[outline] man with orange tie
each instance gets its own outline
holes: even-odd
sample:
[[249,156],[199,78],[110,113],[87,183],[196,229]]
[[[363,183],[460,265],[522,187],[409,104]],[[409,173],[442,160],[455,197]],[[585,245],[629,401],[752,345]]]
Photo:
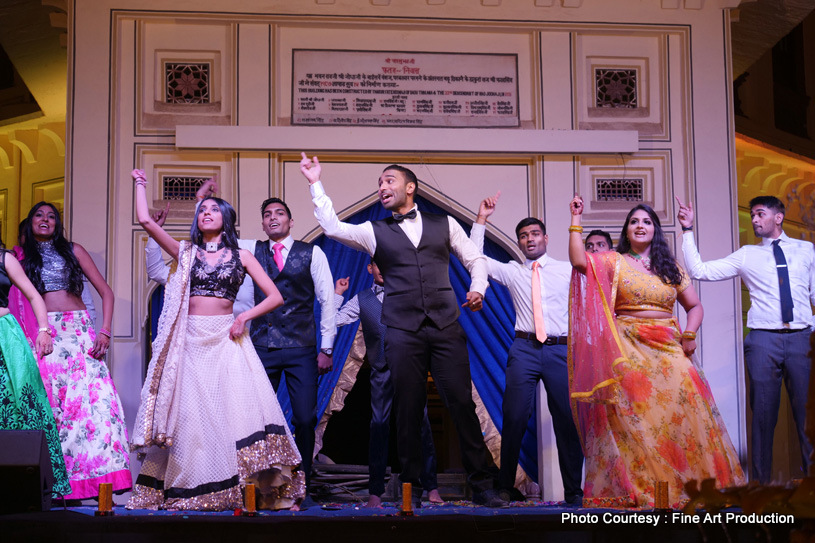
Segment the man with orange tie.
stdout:
[[[521,444],[533,407],[537,382],[542,379],[547,395],[548,406],[552,416],[566,503],[570,506],[581,506],[583,493],[581,487],[583,455],[580,441],[570,408],[567,361],[568,297],[572,268],[568,262],[558,261],[546,255],[548,238],[544,224],[537,218],[529,217],[520,221],[516,227],[518,245],[526,260],[523,265],[516,262],[504,263],[487,258],[488,277],[509,288],[516,314],[515,338],[508,354],[505,390],[502,409],[503,415],[499,486],[501,498],[508,500],[513,494],[517,496],[514,486]],[[494,212],[498,198],[498,194],[482,201],[470,238],[482,251],[487,218]]]

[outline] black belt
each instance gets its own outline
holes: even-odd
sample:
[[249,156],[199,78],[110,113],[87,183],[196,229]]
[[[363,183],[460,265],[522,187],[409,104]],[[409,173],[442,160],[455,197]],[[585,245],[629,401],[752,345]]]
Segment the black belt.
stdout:
[[[547,339],[541,344],[550,346],[553,345],[567,345],[568,337],[566,336],[547,336]],[[531,340],[535,341],[540,343],[537,338],[535,333],[529,333],[515,330],[515,338]]]
[[810,331],[812,327],[805,327],[807,328],[797,329],[786,328],[778,329],[754,329],[752,330],[772,333],[784,334],[797,333],[799,332]]

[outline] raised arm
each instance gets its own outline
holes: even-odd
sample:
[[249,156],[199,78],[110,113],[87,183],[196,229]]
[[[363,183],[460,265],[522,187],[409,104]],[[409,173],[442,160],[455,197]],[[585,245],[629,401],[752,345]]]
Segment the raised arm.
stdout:
[[376,249],[376,242],[371,223],[366,222],[359,225],[355,225],[340,221],[333,207],[333,203],[325,192],[320,180],[321,174],[321,166],[317,157],[310,159],[302,152],[302,159],[300,165],[300,170],[309,183],[313,202],[315,207],[314,212],[319,224],[328,237],[336,240],[351,248],[373,255]]
[[678,215],[678,221],[683,228],[682,250],[687,271],[692,278],[699,280],[716,281],[728,279],[738,276],[743,260],[743,251],[739,250],[725,258],[707,262],[703,262],[696,245],[692,229],[694,215],[692,203],[684,204],[676,197],[679,208]]
[[84,274],[96,290],[102,299],[102,319],[103,325],[97,331],[93,346],[89,353],[93,357],[99,359],[103,358],[109,347],[111,335],[111,326],[114,304],[114,296],[112,290],[103,277],[92,259],[85,249],[79,243],[73,243],[73,252],[77,259]]
[[239,253],[242,264],[254,282],[266,296],[264,300],[258,304],[236,316],[235,321],[230,329],[230,336],[233,340],[239,338],[245,331],[247,322],[267,313],[283,305],[284,302],[282,296],[272,280],[266,273],[255,257],[249,251],[241,249]]
[[[170,268],[163,259],[160,247],[152,237],[149,237],[145,246],[146,268],[148,279],[153,280],[163,285],[166,284],[169,276]],[[152,217],[158,226],[162,227],[169,211],[169,201],[165,208],[152,214]]]
[[[484,241],[486,230],[486,223],[489,217],[493,214],[500,196],[500,191],[493,196],[485,198],[480,204],[478,214],[476,220],[471,229],[469,238],[477,248],[479,252],[483,254]],[[512,264],[504,263],[485,256],[488,276],[503,285],[507,285],[511,278],[513,270]]]
[[576,194],[570,203],[571,219],[571,224],[569,230],[569,257],[573,268],[582,273],[586,273],[587,263],[585,248],[582,237],[582,215],[584,208],[583,198]]
[[49,354],[53,351],[52,338],[48,324],[46,307],[43,299],[31,282],[28,278],[19,262],[13,252],[4,252],[3,256],[6,271],[13,285],[17,287],[29,301],[37,320],[39,332],[36,338],[36,353],[38,357]]
[[179,252],[179,242],[172,237],[160,226],[154,221],[150,214],[147,200],[146,187],[147,183],[144,170],[134,169],[131,174],[135,184],[136,211],[138,221],[148,234],[151,237],[171,256],[177,260]]

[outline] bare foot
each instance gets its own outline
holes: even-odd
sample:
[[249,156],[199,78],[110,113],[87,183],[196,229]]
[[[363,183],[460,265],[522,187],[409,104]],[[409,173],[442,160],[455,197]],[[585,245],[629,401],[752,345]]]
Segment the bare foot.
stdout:
[[371,508],[382,508],[382,502],[381,497],[374,495],[369,495],[368,501],[367,502],[366,507]]
[[295,512],[301,511],[300,510],[299,503],[295,503],[289,510]]
[[433,504],[444,504],[445,502],[441,497],[439,493],[438,489],[433,489],[428,492],[428,500]]

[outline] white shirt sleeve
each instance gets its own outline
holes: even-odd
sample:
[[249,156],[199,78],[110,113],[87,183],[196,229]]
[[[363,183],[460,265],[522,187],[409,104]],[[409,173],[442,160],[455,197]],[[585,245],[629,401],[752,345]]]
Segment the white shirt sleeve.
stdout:
[[148,279],[153,280],[163,285],[167,283],[170,267],[163,261],[161,249],[157,242],[149,236],[145,248],[146,264],[146,268]]
[[[509,263],[503,263],[489,257],[485,257],[488,276],[504,286],[508,286],[514,271],[513,265]],[[486,229],[485,225],[474,223],[471,230],[470,239],[482,255],[483,253],[483,247]]]
[[451,247],[453,252],[467,269],[471,277],[470,291],[474,291],[484,295],[488,286],[486,257],[482,254],[474,243],[468,238],[463,229],[455,219],[448,215],[448,219]]
[[325,192],[320,181],[309,186],[315,208],[314,212],[319,224],[329,238],[337,240],[347,246],[373,255],[376,249],[376,241],[372,226],[369,221],[359,225],[354,225],[340,221],[334,210],[332,201]]
[[336,332],[336,308],[334,302],[334,282],[327,259],[323,251],[316,244],[313,248],[310,271],[314,285],[315,295],[320,305],[321,348],[332,348]]
[[359,304],[358,295],[356,295],[350,299],[345,305],[342,305],[343,297],[342,295],[335,294],[335,304],[338,309],[336,322],[338,328],[353,323],[359,319]]
[[[247,273],[242,284],[237,293],[235,301],[233,305],[233,314],[236,316],[245,311],[254,307],[254,284],[251,276]],[[238,239],[238,247],[248,251],[254,255],[256,240],[250,240]],[[246,326],[249,327],[252,321],[247,321]]]
[[741,249],[724,258],[705,262],[703,262],[696,246],[693,232],[689,231],[683,234],[683,241],[682,248],[686,266],[688,272],[693,279],[708,281],[717,281],[729,279],[739,276],[739,273],[743,265],[744,256],[745,252]]

